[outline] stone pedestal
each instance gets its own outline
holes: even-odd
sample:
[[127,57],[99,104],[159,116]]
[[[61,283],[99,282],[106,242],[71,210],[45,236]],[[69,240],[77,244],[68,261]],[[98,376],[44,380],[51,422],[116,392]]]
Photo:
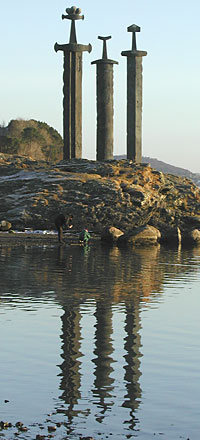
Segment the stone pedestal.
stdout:
[[96,158],[98,161],[107,160],[112,160],[113,158],[113,92],[113,65],[119,63],[107,58],[107,52],[106,41],[112,37],[108,37],[97,37],[103,41],[103,52],[102,59],[97,60],[92,62],[91,64],[97,64],[96,83],[97,105],[97,149]]
[[132,32],[132,50],[128,51],[124,51],[120,54],[127,57],[127,158],[132,160],[137,163],[141,163],[142,159],[142,58],[147,55],[147,51],[138,51],[136,47],[136,42],[135,33],[140,31],[140,27],[133,25],[127,28],[128,32]]
[[63,158],[67,160],[75,158],[82,158],[82,52],[85,51],[91,52],[92,48],[91,44],[85,45],[77,44],[75,25],[75,20],[82,19],[85,17],[80,15],[81,11],[79,8],[73,7],[66,9],[67,15],[62,15],[62,19],[71,19],[71,30],[69,44],[60,45],[56,43],[54,47],[55,51],[64,51],[64,67],[63,80],[64,84],[63,89],[63,129],[64,147]]

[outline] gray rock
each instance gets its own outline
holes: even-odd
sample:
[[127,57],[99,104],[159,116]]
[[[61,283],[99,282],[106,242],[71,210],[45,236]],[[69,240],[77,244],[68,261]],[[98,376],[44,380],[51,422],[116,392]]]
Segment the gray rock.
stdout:
[[119,229],[115,227],[111,226],[112,227],[108,227],[104,228],[101,234],[101,240],[104,241],[113,243],[117,241],[119,237],[123,235],[124,233]]
[[186,215],[185,217],[184,215],[184,222],[186,226],[186,227],[189,231],[193,229],[200,229],[200,214],[199,216],[195,215],[191,216],[190,214],[190,216]]
[[160,231],[154,227],[149,225],[139,227],[120,236],[117,242],[119,246],[127,245],[127,244],[135,246],[139,246],[156,245],[158,242],[161,236]]
[[176,226],[164,225],[161,230],[161,237],[160,242],[163,243],[168,243],[173,245],[177,245],[181,244],[182,238],[182,236],[180,228]]
[[12,225],[9,221],[5,220],[2,220],[0,223],[0,230],[3,231],[7,231],[11,229]]
[[191,244],[200,245],[200,230],[198,229],[194,229],[186,231],[185,232],[183,236],[183,243],[186,244]]

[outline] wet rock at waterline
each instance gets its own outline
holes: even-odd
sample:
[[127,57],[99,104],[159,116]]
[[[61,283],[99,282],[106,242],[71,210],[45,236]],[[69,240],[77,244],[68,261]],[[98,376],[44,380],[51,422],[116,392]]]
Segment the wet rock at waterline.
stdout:
[[101,234],[101,240],[106,242],[115,243],[116,243],[119,237],[124,234],[121,230],[112,226],[104,228]]
[[0,223],[0,230],[3,231],[9,231],[11,229],[12,225],[9,221],[5,220],[1,220]]
[[143,246],[156,245],[160,239],[161,235],[159,230],[152,226],[147,225],[145,226],[139,227],[120,236],[117,242],[118,246],[123,246],[129,244],[136,246]]

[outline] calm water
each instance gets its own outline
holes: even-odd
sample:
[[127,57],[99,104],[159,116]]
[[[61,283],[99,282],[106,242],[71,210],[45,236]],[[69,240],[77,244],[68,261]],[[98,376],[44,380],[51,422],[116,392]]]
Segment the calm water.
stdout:
[[[21,420],[29,429],[17,438],[35,439],[37,434],[48,436],[48,427],[61,422],[54,435],[56,439],[77,439],[81,436],[93,436],[96,440],[133,438],[144,439],[181,439],[200,440],[200,361],[199,332],[200,294],[199,290],[200,270],[200,249],[189,250],[157,248],[135,251],[105,248],[98,244],[85,248],[75,245],[60,247],[53,243],[49,246],[25,245],[0,246],[0,338],[1,342],[0,385],[0,420],[15,423]],[[14,427],[7,430],[0,430],[0,438],[13,439],[18,429]]]

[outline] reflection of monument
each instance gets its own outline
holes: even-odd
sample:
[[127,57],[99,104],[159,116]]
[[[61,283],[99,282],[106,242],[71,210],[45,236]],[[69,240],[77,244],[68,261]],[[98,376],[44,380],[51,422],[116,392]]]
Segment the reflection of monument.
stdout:
[[127,158],[133,160],[137,163],[141,163],[142,157],[142,57],[147,55],[147,51],[138,51],[136,47],[136,38],[135,33],[140,31],[140,27],[133,25],[127,28],[128,32],[132,32],[132,49],[128,51],[124,51],[120,54],[127,57]]
[[69,405],[67,413],[71,418],[73,414],[73,408],[75,404],[77,404],[78,400],[80,397],[80,373],[79,369],[80,367],[80,363],[79,359],[82,355],[80,351],[80,343],[81,337],[80,324],[80,320],[81,316],[78,307],[77,309],[69,306],[69,308],[65,307],[64,315],[62,317],[62,334],[61,338],[63,342],[62,348],[63,350],[62,359],[63,357],[63,362],[60,366],[61,370],[60,376],[62,376],[60,388],[63,392],[61,398],[65,404]]
[[99,39],[103,40],[103,50],[102,59],[97,60],[92,62],[91,64],[97,64],[97,73],[96,77],[97,89],[97,161],[105,160],[109,160],[113,159],[113,65],[119,63],[107,58],[107,52],[106,41],[112,37],[100,37],[99,35]]
[[[115,381],[114,363],[116,358],[114,352],[113,337],[113,305],[119,302],[123,303],[124,325],[125,336],[123,341],[118,340],[117,344],[121,347],[124,357],[123,365],[124,371],[120,380],[124,388],[121,395],[122,405],[130,415],[125,415],[127,427],[133,430],[137,423],[135,411],[139,406],[141,398],[140,375],[140,366],[141,348],[139,307],[140,301],[145,300],[154,289],[158,292],[162,283],[162,266],[158,266],[157,259],[160,252],[159,248],[132,251],[132,258],[127,260],[126,254],[122,249],[114,248],[108,250],[106,260],[104,252],[98,252],[95,247],[90,249],[90,253],[85,255],[82,250],[72,247],[65,255],[65,265],[64,261],[64,252],[58,264],[64,269],[63,287],[65,292],[67,285],[67,299],[63,293],[61,286],[58,287],[58,298],[65,311],[62,320],[63,335],[62,356],[60,388],[62,392],[61,399],[64,404],[63,408],[56,409],[67,416],[68,429],[71,429],[77,417],[81,417],[81,411],[84,407],[85,399],[81,385],[87,383],[87,376],[83,376],[81,381],[81,374],[84,370],[85,352],[80,346],[81,341],[85,331],[81,329],[80,322],[81,313],[76,303],[82,304],[90,298],[92,289],[96,308],[94,315],[96,320],[94,334],[92,329],[87,343],[94,354],[92,361],[96,368],[87,365],[88,374],[93,375],[93,387],[86,392],[92,393],[94,398],[91,403],[96,406],[95,417],[97,423],[102,423],[116,403],[116,390],[118,385]],[[106,278],[106,293],[105,289],[105,276],[99,277],[99,267],[103,274],[107,273],[111,275]],[[90,418],[89,413],[84,413],[84,417]],[[144,278],[144,266],[147,270]]]
[[[96,310],[94,314],[96,318],[95,331],[95,344],[93,352],[95,357],[92,361],[95,365],[93,386],[92,390],[94,398],[94,402],[98,409],[95,416],[97,422],[102,423],[106,413],[115,404],[115,388],[114,369],[111,365],[114,363],[113,354],[114,351],[112,338],[113,334],[113,314],[112,303],[109,298],[103,296],[96,301]],[[67,407],[63,406],[57,408],[58,413],[62,413],[66,415],[68,419],[67,421],[68,429],[71,429],[72,420],[82,412],[77,406],[79,404],[81,408],[81,358],[85,354],[80,351],[80,345],[82,336],[80,322],[81,314],[79,310],[79,306],[73,307],[70,303],[68,307],[64,305],[64,313],[62,317],[62,354],[63,362],[60,366],[61,372],[59,375],[61,377],[60,388],[62,391],[60,398]],[[126,335],[124,339],[124,355],[125,363],[124,368],[125,372],[124,377],[126,392],[122,406],[130,409],[131,420],[127,422],[133,430],[137,420],[136,419],[134,413],[140,402],[141,394],[141,390],[139,380],[141,374],[139,369],[140,365],[140,351],[141,341],[139,333],[140,325],[138,299],[132,299],[125,301],[125,323],[124,328]],[[90,334],[89,345],[93,340]],[[84,417],[89,415],[84,412]],[[87,374],[91,374],[89,369]],[[83,378],[87,383],[87,378]]]
[[140,328],[139,305],[137,301],[131,301],[133,302],[126,301],[126,308],[125,329],[126,333],[125,342],[124,346],[126,353],[124,357],[126,361],[124,368],[125,370],[125,374],[124,379],[126,383],[127,394],[125,396],[123,406],[131,409],[130,413],[131,417],[130,428],[133,429],[135,425],[135,409],[139,406],[141,395],[141,390],[139,380],[141,373],[139,369],[140,365],[140,359],[141,355],[140,351],[141,343],[141,338],[139,332]]
[[112,330],[112,309],[111,305],[106,300],[106,305],[104,299],[100,300],[96,303],[96,310],[95,314],[96,320],[95,345],[94,354],[97,356],[92,360],[96,366],[94,374],[95,376],[93,393],[99,400],[98,405],[101,409],[102,416],[98,417],[98,421],[102,421],[104,414],[109,407],[113,405],[113,397],[111,393],[114,388],[114,379],[110,376],[113,370],[112,366],[113,360],[111,356],[113,353],[112,338],[111,340]]
[[63,91],[64,95],[63,104],[63,125],[64,147],[64,159],[81,158],[82,156],[82,52],[85,51],[91,52],[92,48],[91,44],[86,45],[77,44],[75,24],[75,20],[79,20],[85,18],[79,14],[81,14],[81,10],[73,6],[66,9],[67,15],[62,15],[62,19],[67,19],[71,20],[71,30],[69,44],[60,45],[56,43],[54,47],[56,52],[60,50],[64,52],[64,72],[63,76],[64,84]]

